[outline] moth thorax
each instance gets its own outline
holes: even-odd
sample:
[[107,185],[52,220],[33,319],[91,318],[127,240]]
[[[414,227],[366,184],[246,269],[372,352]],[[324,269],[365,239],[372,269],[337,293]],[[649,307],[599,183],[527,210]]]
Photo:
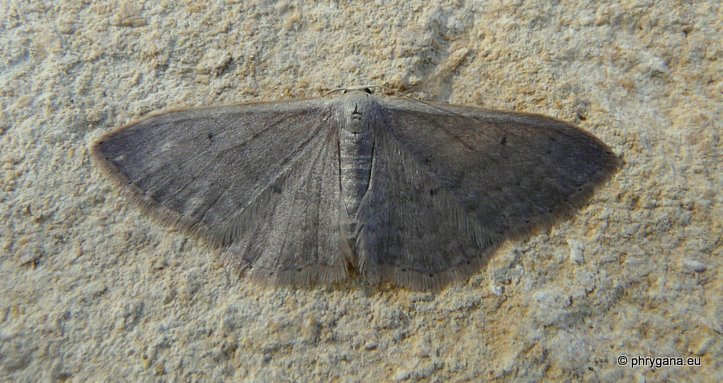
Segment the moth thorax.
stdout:
[[370,116],[369,104],[363,102],[350,104],[339,134],[340,164],[342,202],[349,217],[354,217],[363,198],[369,187],[374,144],[374,135],[372,125],[373,120]]

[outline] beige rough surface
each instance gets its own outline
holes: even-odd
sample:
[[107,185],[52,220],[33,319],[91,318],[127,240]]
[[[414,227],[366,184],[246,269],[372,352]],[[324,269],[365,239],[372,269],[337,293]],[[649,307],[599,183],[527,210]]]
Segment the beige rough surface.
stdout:
[[[304,5],[299,2],[163,1],[149,3],[101,1],[0,1],[0,160],[0,381],[462,381],[723,381],[723,324],[721,262],[721,209],[722,19],[719,1],[685,2],[479,1]],[[545,114],[575,122],[610,145],[627,164],[575,217],[546,232],[506,245],[486,267],[469,280],[437,293],[415,293],[395,288],[372,288],[357,279],[341,286],[304,290],[261,288],[221,267],[205,245],[154,223],[118,194],[90,162],[87,145],[96,136],[148,112],[171,107],[318,96],[330,88],[371,83],[418,90],[414,95],[447,102]],[[616,365],[617,355],[700,358],[701,366],[647,368]]]

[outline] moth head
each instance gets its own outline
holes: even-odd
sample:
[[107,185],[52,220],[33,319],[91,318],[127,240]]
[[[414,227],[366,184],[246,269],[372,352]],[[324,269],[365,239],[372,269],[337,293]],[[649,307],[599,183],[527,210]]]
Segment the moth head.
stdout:
[[346,94],[350,92],[364,92],[368,94],[373,94],[372,90],[368,87],[354,87],[350,88],[344,88],[342,94]]

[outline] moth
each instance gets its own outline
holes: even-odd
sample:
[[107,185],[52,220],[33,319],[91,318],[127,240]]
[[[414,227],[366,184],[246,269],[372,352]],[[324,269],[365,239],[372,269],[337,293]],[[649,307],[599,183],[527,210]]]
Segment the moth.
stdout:
[[597,187],[619,168],[619,160],[601,140],[571,124],[540,115],[509,112],[373,95],[368,89],[352,89],[336,97],[178,110],[152,116],[107,133],[91,145],[95,161],[121,191],[159,221],[200,237],[218,249],[223,260],[254,279],[275,284],[300,286],[341,281],[356,273],[374,284],[386,281],[417,290],[439,288],[454,280],[464,279],[480,269],[503,241],[524,235],[537,228],[546,227],[582,206]]

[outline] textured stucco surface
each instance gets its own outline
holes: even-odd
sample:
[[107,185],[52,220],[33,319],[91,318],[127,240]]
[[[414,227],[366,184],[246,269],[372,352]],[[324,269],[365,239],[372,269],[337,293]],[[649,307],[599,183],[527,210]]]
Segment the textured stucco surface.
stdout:
[[[226,379],[253,381],[578,381],[723,381],[723,324],[721,262],[721,205],[722,21],[719,1],[688,2],[479,1],[304,5],[296,2],[162,1],[142,5],[121,1],[0,2],[0,349],[0,381],[220,381]],[[485,268],[468,280],[437,293],[418,293],[390,287],[372,288],[357,279],[340,286],[302,290],[261,288],[223,268],[205,244],[156,224],[116,192],[89,159],[88,144],[94,137],[152,111],[183,106],[314,97],[334,87],[377,83],[398,89],[413,88],[412,96],[461,104],[540,113],[574,122],[606,142],[626,163],[576,216],[526,240],[507,243]],[[632,368],[615,364],[618,355],[700,357],[700,367]]]

